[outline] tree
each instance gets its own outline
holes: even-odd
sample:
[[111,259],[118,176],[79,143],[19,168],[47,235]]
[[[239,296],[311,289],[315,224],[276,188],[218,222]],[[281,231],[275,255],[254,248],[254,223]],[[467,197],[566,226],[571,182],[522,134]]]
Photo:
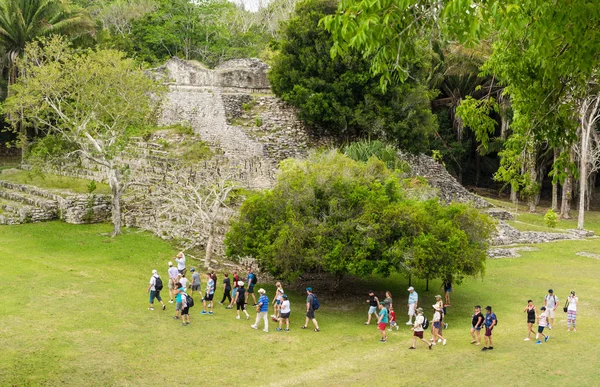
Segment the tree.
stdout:
[[124,164],[121,157],[130,137],[155,121],[157,107],[161,100],[161,88],[142,72],[131,59],[125,59],[123,53],[111,50],[90,50],[78,53],[61,37],[52,37],[26,46],[24,58],[17,63],[23,75],[11,88],[11,96],[6,100],[5,107],[14,127],[21,121],[28,125],[36,126],[45,132],[49,138],[56,138],[58,142],[66,145],[46,150],[50,152],[56,150],[66,156],[79,156],[105,173],[112,192],[112,207],[113,235],[121,234],[121,197],[126,188],[133,183],[127,164]]
[[487,249],[487,241],[492,224],[488,217],[465,205],[442,205],[437,198],[424,201],[416,199],[411,190],[422,190],[426,183],[419,179],[402,180],[402,170],[389,170],[383,162],[372,156],[367,162],[354,161],[336,150],[312,154],[304,161],[290,159],[283,162],[274,188],[251,196],[243,203],[239,219],[235,220],[226,238],[227,255],[232,256],[252,256],[257,258],[261,266],[277,277],[292,280],[309,272],[324,271],[340,277],[346,273],[361,277],[377,274],[386,276],[393,272],[411,273],[424,278],[446,278],[449,274],[458,281],[467,276],[483,275]]
[[279,44],[279,51],[273,61],[269,76],[274,93],[292,105],[298,107],[300,118],[308,124],[325,134],[344,139],[359,137],[373,137],[392,142],[404,149],[417,152],[428,150],[428,143],[436,128],[436,120],[429,104],[436,93],[428,89],[423,78],[426,78],[429,52],[421,50],[412,62],[413,79],[409,82],[391,84],[386,94],[382,91],[378,79],[369,72],[371,57],[363,57],[360,53],[351,50],[333,59],[328,55],[334,43],[331,34],[318,24],[320,19],[335,12],[335,2],[328,0],[309,0],[297,4],[294,15],[284,27],[283,36]]
[[93,32],[94,27],[88,13],[81,9],[71,7],[67,1],[61,0],[5,0],[0,2],[0,46],[4,48],[9,64],[9,84],[13,84],[17,76],[17,69],[14,64],[25,48],[26,44],[39,37],[58,34],[74,37]]

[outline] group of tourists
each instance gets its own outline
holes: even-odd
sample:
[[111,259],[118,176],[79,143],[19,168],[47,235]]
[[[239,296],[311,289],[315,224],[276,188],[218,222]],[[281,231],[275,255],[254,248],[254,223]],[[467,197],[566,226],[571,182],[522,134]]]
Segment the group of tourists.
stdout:
[[[257,313],[255,323],[250,326],[254,329],[258,329],[261,319],[263,323],[263,332],[269,332],[269,318],[268,314],[270,305],[268,296],[263,288],[258,289],[259,299],[256,299],[254,288],[257,282],[257,277],[250,266],[247,270],[247,288],[237,271],[233,271],[233,285],[227,272],[224,276],[223,284],[224,290],[223,297],[219,304],[223,306],[227,300],[226,310],[236,307],[236,319],[241,319],[241,313],[245,314],[246,320],[251,319],[246,307],[251,296]],[[191,324],[189,309],[194,306],[193,291],[201,292],[201,275],[191,267],[192,279],[191,284],[186,275],[187,270],[185,255],[180,251],[174,259],[177,264],[176,268],[172,262],[168,263],[169,267],[168,271],[169,279],[168,286],[170,299],[168,303],[175,303],[175,314],[172,318],[180,320],[183,327]],[[290,328],[289,318],[291,313],[290,302],[282,287],[281,283],[277,282],[272,304],[273,308],[272,320],[278,323],[276,330],[289,332]],[[202,297],[203,310],[199,314],[206,315],[213,315],[213,303],[217,280],[216,272],[206,273],[206,287]],[[163,311],[167,308],[160,294],[163,289],[162,279],[156,270],[152,270],[152,274],[147,291],[150,295],[149,302],[149,310],[154,310],[154,301],[157,300],[161,305]],[[319,302],[309,286],[306,290],[307,295],[306,304],[306,322],[301,328],[306,329],[312,320],[315,333],[320,331],[318,323],[315,317],[315,310],[319,308]]]
[[[223,297],[219,303],[229,309],[236,308],[236,319],[240,320],[242,312],[247,320],[251,319],[247,307],[251,297],[256,311],[256,320],[250,327],[257,330],[262,322],[263,332],[269,332],[269,317],[277,324],[276,331],[290,332],[290,321],[291,307],[290,302],[280,282],[275,283],[276,290],[271,302],[263,287],[257,290],[258,300],[254,288],[258,281],[256,274],[248,267],[245,283],[236,270],[229,279],[229,273],[224,273],[223,286]],[[445,295],[445,303],[440,295],[435,295],[435,303],[431,306],[432,316],[431,324],[419,304],[419,295],[411,285],[408,289],[408,320],[405,324],[410,326],[413,333],[413,341],[409,349],[416,349],[417,341],[421,341],[431,350],[436,344],[446,345],[447,341],[443,334],[443,330],[449,327],[444,321],[450,303],[451,281],[444,281],[442,285]],[[181,325],[185,326],[190,324],[189,309],[194,306],[193,293],[201,291],[201,275],[191,267],[191,283],[186,277],[186,257],[181,251],[174,259],[177,266],[169,262],[168,275],[169,303],[175,303],[175,319],[181,320]],[[544,299],[544,304],[538,311],[531,299],[523,310],[527,315],[527,337],[523,340],[530,341],[533,333],[537,344],[548,341],[551,337],[544,332],[546,328],[552,331],[559,299],[550,288]],[[380,342],[387,343],[387,331],[399,330],[390,290],[385,292],[385,298],[381,301],[371,289],[366,300],[369,305],[365,325],[370,325],[374,318],[381,337]],[[484,345],[481,351],[494,350],[492,334],[499,321],[491,306],[486,306],[484,314],[480,305],[475,305],[471,320],[471,343],[477,346],[481,345],[481,331],[484,330]],[[217,280],[217,274],[213,271],[206,273],[206,287],[202,295],[202,315],[213,315],[213,303]],[[154,299],[160,303],[163,311],[167,308],[160,295],[164,283],[156,270],[152,270],[148,288],[150,296],[148,310],[154,310]],[[302,329],[307,329],[311,321],[315,332],[321,331],[314,315],[320,304],[310,286],[306,290],[306,318]],[[578,299],[573,290],[568,297],[563,309],[567,314],[567,331],[576,331],[576,320]],[[431,326],[431,339],[423,337],[430,324]],[[269,315],[269,307],[273,305],[273,314]],[[533,327],[537,323],[537,332]]]

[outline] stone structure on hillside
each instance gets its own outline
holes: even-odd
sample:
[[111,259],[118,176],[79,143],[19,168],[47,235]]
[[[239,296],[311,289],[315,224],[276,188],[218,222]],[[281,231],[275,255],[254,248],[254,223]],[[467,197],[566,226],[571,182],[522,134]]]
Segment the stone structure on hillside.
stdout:
[[76,224],[104,222],[110,220],[111,214],[111,200],[109,196],[92,194],[75,194],[71,192],[56,192],[32,186],[0,180],[0,224],[18,224],[61,219],[68,223]]

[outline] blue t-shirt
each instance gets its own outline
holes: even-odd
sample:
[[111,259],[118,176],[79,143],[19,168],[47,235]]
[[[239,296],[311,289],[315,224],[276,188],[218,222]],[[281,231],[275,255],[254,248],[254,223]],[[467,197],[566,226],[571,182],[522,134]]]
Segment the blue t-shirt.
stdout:
[[262,304],[260,307],[260,312],[268,312],[269,305],[269,301],[268,297],[264,294],[260,296],[258,300],[258,304]]
[[485,325],[486,327],[490,327],[493,323],[494,320],[496,320],[496,315],[493,313],[487,313],[485,317]]
[[388,316],[388,311],[385,307],[381,309],[379,313],[380,317],[382,314],[383,316],[380,321],[382,323],[386,323],[386,325],[389,321]]
[[247,280],[248,282],[248,287],[253,287],[254,285],[253,281],[255,277],[256,276],[252,273],[249,273],[248,276]]

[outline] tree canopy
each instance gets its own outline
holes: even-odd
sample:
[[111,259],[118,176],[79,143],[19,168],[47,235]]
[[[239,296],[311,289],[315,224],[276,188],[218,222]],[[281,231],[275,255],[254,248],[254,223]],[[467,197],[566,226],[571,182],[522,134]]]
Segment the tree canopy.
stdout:
[[421,179],[403,179],[401,170],[391,170],[374,156],[366,162],[355,161],[337,151],[315,152],[306,160],[287,160],[283,162],[274,188],[251,196],[243,203],[239,219],[234,222],[226,238],[228,256],[254,256],[261,266],[277,277],[292,280],[308,272],[323,271],[340,276],[346,273],[361,277],[377,274],[386,276],[394,272],[408,272],[423,278],[445,278],[450,274],[458,283],[466,276],[483,275],[487,253],[487,241],[492,224],[488,217],[468,206],[459,204],[441,205],[437,198],[422,201],[414,192],[422,190],[427,184]]

